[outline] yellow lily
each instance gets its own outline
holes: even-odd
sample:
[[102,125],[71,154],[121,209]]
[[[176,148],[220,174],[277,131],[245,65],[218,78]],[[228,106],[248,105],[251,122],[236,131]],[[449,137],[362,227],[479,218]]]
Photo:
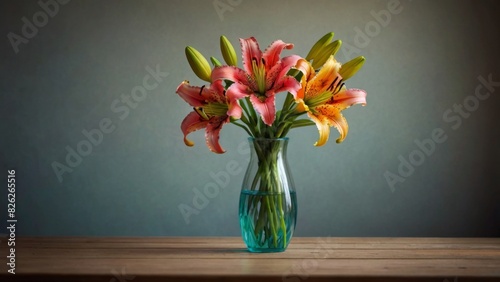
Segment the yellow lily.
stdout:
[[301,83],[301,88],[294,97],[297,104],[297,110],[300,112],[307,112],[308,116],[317,126],[319,133],[319,138],[314,146],[323,146],[328,140],[331,126],[335,127],[340,133],[337,143],[343,142],[348,132],[348,124],[341,112],[351,106],[357,104],[366,105],[366,91],[358,89],[347,89],[343,83],[343,79],[339,72],[341,68],[341,64],[335,60],[331,55],[317,74],[311,64],[306,59],[301,59],[296,63],[296,68],[302,72]]

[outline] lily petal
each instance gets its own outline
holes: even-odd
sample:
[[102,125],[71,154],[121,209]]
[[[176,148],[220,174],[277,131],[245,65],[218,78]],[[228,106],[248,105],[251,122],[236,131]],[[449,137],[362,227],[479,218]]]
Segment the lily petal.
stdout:
[[310,63],[304,59],[303,60],[302,58],[298,60],[295,66],[295,69],[297,69],[302,72],[303,76],[302,77],[305,81],[306,82],[310,81],[315,76],[315,72]]
[[242,56],[243,66],[246,72],[251,75],[253,76],[253,70],[252,61],[255,59],[259,64],[260,62],[262,57],[262,53],[260,49],[257,40],[253,37],[252,37],[245,39],[241,39],[240,37],[240,41],[242,52]]
[[238,83],[234,83],[226,90],[227,99],[229,103],[229,109],[227,114],[232,117],[238,119],[241,117],[242,111],[241,107],[237,101],[253,94],[253,90],[251,89],[247,86],[243,84]]
[[298,91],[301,89],[301,84],[294,77],[288,76],[280,80],[280,83],[272,90],[276,93],[284,92],[288,92],[292,93],[292,95],[296,96]]
[[275,109],[275,96],[273,95],[268,96],[270,97],[266,97],[264,101],[261,101],[260,98],[255,95],[251,95],[250,100],[252,104],[255,109],[261,116],[264,123],[270,126],[272,125],[275,119],[276,110]]
[[294,67],[301,58],[297,55],[288,56],[283,58],[280,65],[281,69],[274,83],[273,88],[276,93],[283,92],[287,91],[292,93],[294,96],[301,87],[300,82],[293,77],[287,75],[291,68]]
[[301,87],[297,92],[297,93],[294,98],[298,101],[298,100],[302,100],[302,103],[304,103],[303,100],[305,93],[305,89],[307,85],[308,81],[310,81],[315,74],[314,70],[309,62],[304,59],[299,59],[295,65],[295,69],[299,70],[302,74],[301,81]]
[[214,80],[210,86],[210,89],[217,95],[217,99],[215,100],[210,100],[213,102],[225,103],[225,88],[222,82],[222,80],[216,80],[215,82]]
[[243,70],[237,67],[231,66],[222,66],[220,67],[216,67],[212,72],[212,81],[217,81],[228,80],[246,85],[253,89],[257,89],[255,81]]
[[290,69],[291,68],[295,66],[301,58],[300,56],[296,55],[290,55],[290,56],[283,57],[281,61],[282,65],[282,71],[279,76],[280,77],[282,77],[286,75]]
[[266,66],[266,70],[268,70],[277,63],[280,59],[280,55],[283,49],[293,49],[294,45],[290,43],[286,43],[281,40],[277,40],[273,42],[272,42],[270,46],[265,50],[262,56],[265,62]]
[[194,107],[198,107],[203,106],[203,102],[205,99],[202,95],[202,91],[201,87],[193,86],[189,85],[189,81],[184,81],[176,88],[176,93],[190,105]]
[[341,76],[337,73],[342,65],[336,61],[331,55],[319,72],[311,79],[307,85],[306,90],[306,100],[324,92],[329,89],[333,91],[337,88],[341,80]]
[[338,104],[340,109],[343,110],[351,106],[356,104],[360,104],[364,106],[366,105],[366,98],[367,94],[364,90],[358,89],[345,89],[345,86],[344,88],[333,96],[333,100],[335,104]]
[[342,142],[348,134],[348,125],[346,120],[342,114],[338,104],[324,104],[314,108],[315,116],[319,117],[323,121],[327,121],[329,126],[335,127],[340,133],[340,137],[335,141],[338,143]]
[[207,103],[213,102],[218,103],[225,103],[224,88],[221,81],[216,81],[207,87],[203,86],[204,87],[190,86],[188,81],[184,81],[177,87],[176,93],[180,95],[187,103],[194,107],[199,107],[203,106]]
[[337,143],[341,143],[346,138],[348,131],[348,125],[347,121],[343,115],[339,112],[335,114],[334,119],[331,120],[332,124],[332,126],[336,128],[339,132],[340,133],[340,137],[336,140]]
[[297,104],[297,112],[301,113],[304,112],[308,112],[309,110],[309,108],[301,98],[296,99],[295,101]]
[[209,121],[202,118],[201,118],[199,114],[194,111],[188,114],[184,119],[181,124],[181,129],[184,135],[184,143],[188,146],[194,146],[194,142],[191,141],[187,139],[187,135],[195,131],[206,127],[207,126]]
[[313,113],[308,112],[308,115],[311,119],[316,125],[318,129],[319,135],[319,139],[315,142],[314,146],[323,146],[328,141],[330,132],[330,126],[327,117],[323,116],[318,116],[311,114]]
[[305,80],[302,80],[301,87],[294,96],[294,97],[297,103],[300,99],[301,100],[303,104],[303,100],[305,93]]
[[228,122],[228,118],[226,117],[215,117],[211,118],[206,127],[206,131],[205,135],[206,143],[208,147],[212,152],[220,154],[225,153],[225,151],[221,146],[219,142],[220,136],[220,132],[222,128],[223,125]]

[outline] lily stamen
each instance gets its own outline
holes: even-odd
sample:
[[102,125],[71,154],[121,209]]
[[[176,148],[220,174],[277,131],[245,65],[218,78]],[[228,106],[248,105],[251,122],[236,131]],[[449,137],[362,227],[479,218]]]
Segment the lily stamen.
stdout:
[[327,89],[327,90],[332,91],[333,91],[336,83],[338,79],[338,78],[337,76],[329,86]]
[[266,73],[264,60],[262,57],[261,64],[258,64],[256,58],[252,58],[252,67],[254,72],[255,78],[258,88],[259,93],[258,91],[259,96],[264,94],[266,89],[265,80],[266,82]]

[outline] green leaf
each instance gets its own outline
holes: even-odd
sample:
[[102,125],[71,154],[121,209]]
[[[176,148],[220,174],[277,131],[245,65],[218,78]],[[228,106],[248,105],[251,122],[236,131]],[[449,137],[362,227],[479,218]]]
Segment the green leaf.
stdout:
[[301,120],[295,120],[292,125],[291,128],[303,127],[308,126],[312,126],[316,124],[313,121],[304,119],[299,119]]

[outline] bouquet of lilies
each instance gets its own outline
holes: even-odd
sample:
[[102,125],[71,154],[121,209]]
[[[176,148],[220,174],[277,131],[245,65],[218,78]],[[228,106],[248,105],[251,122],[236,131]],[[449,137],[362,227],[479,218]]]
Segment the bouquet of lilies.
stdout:
[[[348,124],[341,111],[355,104],[366,105],[366,92],[358,89],[347,89],[344,82],[355,74],[364,64],[365,58],[360,56],[344,64],[337,62],[334,57],[342,43],[339,39],[332,42],[333,33],[328,33],[316,42],[304,59],[296,54],[280,58],[281,52],[285,49],[292,49],[294,45],[280,40],[275,41],[262,53],[255,38],[240,39],[243,63],[243,68],[237,67],[238,61],[234,48],[225,36],[221,36],[220,41],[221,52],[227,65],[223,65],[214,57],[210,58],[213,65],[213,70],[204,56],[191,46],[186,47],[186,57],[194,73],[201,79],[211,84],[199,87],[190,85],[188,81],[183,81],[178,87],[176,93],[194,108],[186,117],[181,124],[185,145],[194,146],[193,142],[187,139],[187,135],[194,131],[205,128],[206,143],[209,149],[216,153],[225,153],[219,142],[220,132],[224,124],[231,123],[243,128],[250,136],[257,138],[281,138],[286,136],[291,128],[316,125],[319,131],[319,140],[313,145],[322,147],[328,140],[331,126],[335,127],[340,133],[337,143],[343,142],[348,132]],[[280,111],[276,109],[275,99],[276,95],[287,95]],[[298,119],[306,113],[309,119]]]
[[[340,133],[337,143],[343,142],[348,132],[348,124],[341,112],[352,105],[359,104],[366,105],[366,91],[346,88],[345,81],[353,76],[364,64],[365,58],[360,56],[344,64],[339,63],[334,57],[342,42],[338,40],[333,41],[333,33],[328,33],[318,40],[305,58],[297,55],[281,56],[283,49],[293,49],[293,45],[276,39],[263,53],[254,37],[240,39],[242,58],[242,68],[238,67],[238,61],[235,50],[225,35],[220,37],[220,49],[226,65],[222,65],[216,58],[211,57],[212,67],[201,53],[189,45],[185,50],[187,59],[194,73],[201,79],[209,83],[200,87],[190,85],[188,81],[183,81],[178,87],[176,93],[194,108],[182,122],[181,127],[186,145],[193,146],[193,142],[187,139],[188,133],[205,128],[205,136],[207,147],[214,153],[225,153],[219,142],[220,131],[225,124],[231,123],[241,128],[251,137],[257,139],[282,139],[293,128],[316,125],[319,132],[319,137],[314,146],[323,146],[328,140],[331,127],[335,127]],[[280,199],[273,199],[255,195],[248,202],[248,209],[255,207],[259,209],[255,214],[255,224],[251,224],[253,240],[274,248],[286,247],[290,231],[284,216],[285,205]],[[274,143],[256,144],[254,148],[258,159],[258,169],[249,177],[248,172],[244,179],[251,178],[249,187],[244,187],[250,191],[262,191],[268,194],[279,194],[286,190],[280,176],[280,166],[276,160],[280,153],[278,148]],[[276,103],[276,95],[285,95],[283,104],[277,110]]]

